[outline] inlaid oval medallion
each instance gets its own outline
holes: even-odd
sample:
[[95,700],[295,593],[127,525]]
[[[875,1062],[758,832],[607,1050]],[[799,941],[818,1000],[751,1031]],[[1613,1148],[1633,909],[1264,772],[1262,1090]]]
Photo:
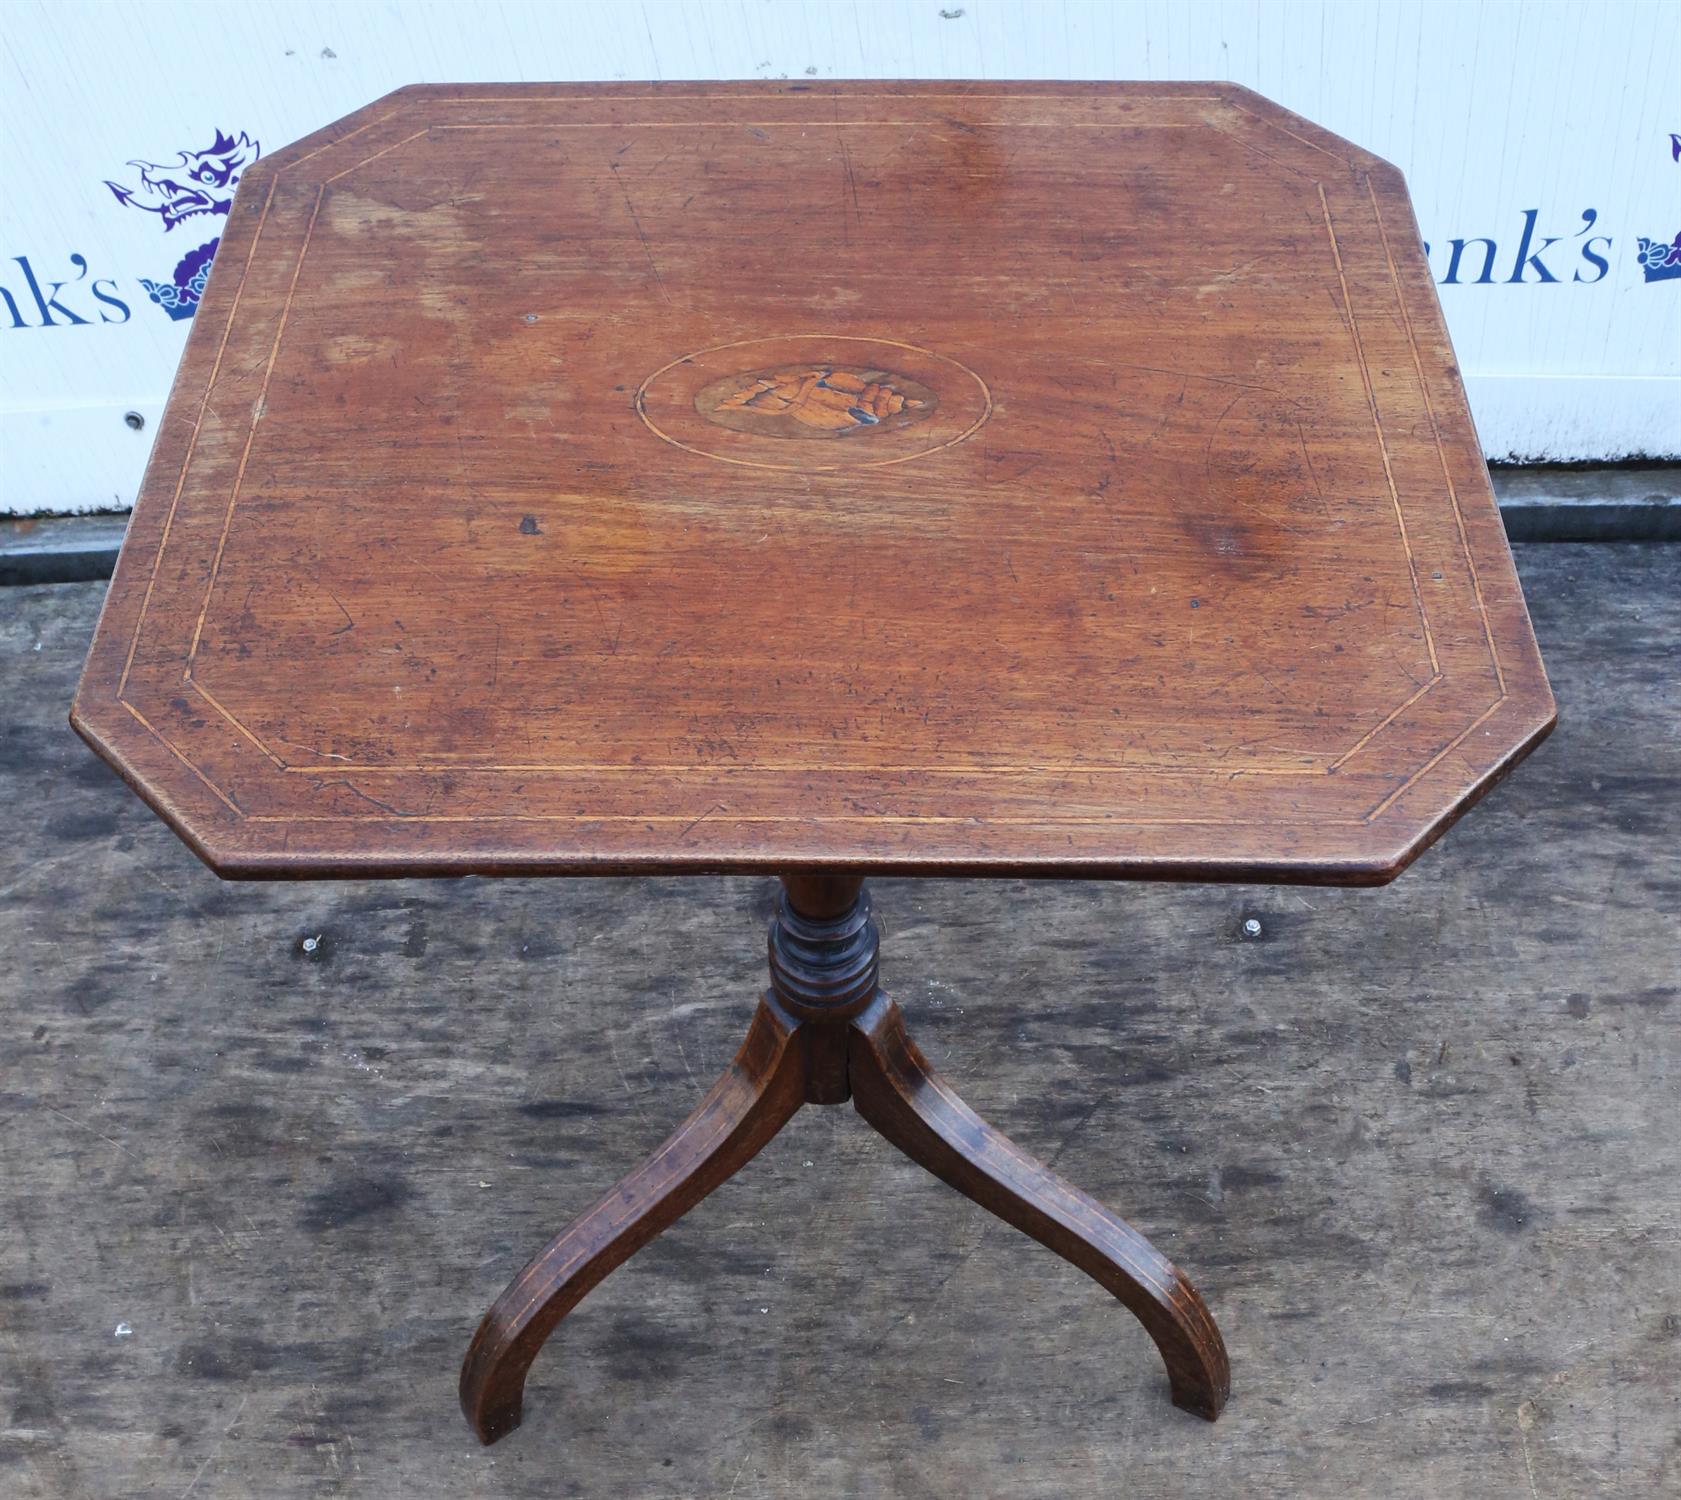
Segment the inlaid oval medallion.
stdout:
[[637,413],[653,434],[692,454],[751,467],[822,472],[898,464],[942,452],[974,434],[992,413],[992,395],[980,376],[956,359],[906,342],[857,336],[787,335],[741,340],[704,349],[671,361],[646,379],[635,395]]
[[929,418],[939,406],[936,391],[919,381],[884,368],[823,364],[814,366],[759,369],[726,376],[702,388],[693,400],[697,411],[713,423],[732,430],[791,440],[830,439],[859,435],[876,435]]

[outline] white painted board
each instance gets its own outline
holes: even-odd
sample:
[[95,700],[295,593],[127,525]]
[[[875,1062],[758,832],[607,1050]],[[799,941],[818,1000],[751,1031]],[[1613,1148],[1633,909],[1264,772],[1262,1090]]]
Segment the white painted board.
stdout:
[[[189,323],[193,277],[243,159],[297,138],[403,84],[424,81],[734,78],[1228,79],[1246,84],[1398,164],[1407,174],[1486,450],[1493,459],[1594,460],[1681,454],[1681,140],[1681,11],[1673,0],[940,0],[594,0],[584,3],[316,3],[288,0],[219,4],[4,0],[0,31],[0,512],[77,511],[130,504]],[[181,184],[203,174],[204,211],[176,219],[160,206],[188,207]]]

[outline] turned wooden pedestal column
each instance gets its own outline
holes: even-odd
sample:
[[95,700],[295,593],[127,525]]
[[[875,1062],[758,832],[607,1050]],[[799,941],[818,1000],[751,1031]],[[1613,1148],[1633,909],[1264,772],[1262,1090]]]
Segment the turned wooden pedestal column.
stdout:
[[1211,1420],[1219,1414],[1229,1391],[1229,1363],[1219,1331],[1192,1284],[1136,1230],[989,1127],[935,1074],[908,1033],[898,1009],[878,985],[879,937],[861,876],[788,875],[769,934],[770,985],[734,1063],[695,1110],[653,1156],[564,1230],[520,1272],[486,1315],[467,1353],[459,1385],[463,1410],[482,1442],[492,1443],[520,1424],[527,1369],[556,1326],[600,1280],[748,1162],[804,1104],[853,1103],[865,1120],[913,1160],[954,1188],[1077,1266],[1116,1296],[1142,1322],[1164,1359],[1174,1404]]

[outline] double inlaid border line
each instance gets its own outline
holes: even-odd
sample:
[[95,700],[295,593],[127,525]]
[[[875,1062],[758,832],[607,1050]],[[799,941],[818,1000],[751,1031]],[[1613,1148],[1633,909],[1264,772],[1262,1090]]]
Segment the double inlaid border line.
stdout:
[[[362,158],[324,180],[318,190],[281,312],[221,531],[206,588],[183,669],[183,680],[223,719],[281,770],[316,774],[369,774],[450,770],[471,774],[504,768],[449,764],[432,767],[367,766],[345,761],[328,767],[292,767],[269,749],[259,737],[224,708],[209,691],[194,680],[193,668],[212,598],[214,594],[245,471],[301,272],[328,186],[357,169],[428,134],[432,130],[672,128],[696,129],[711,124],[808,128],[813,122],[790,117],[755,121],[615,121],[483,122],[461,125],[428,125]],[[1432,677],[1332,763],[1320,768],[1286,767],[1172,767],[1160,765],[1084,766],[1033,768],[1010,766],[1007,773],[1024,775],[1047,774],[1083,775],[1128,774],[1145,769],[1166,770],[1188,775],[1211,775],[1234,779],[1241,776],[1279,776],[1294,777],[1330,774],[1339,769],[1443,679],[1426,605],[1419,585],[1417,566],[1394,478],[1389,452],[1342,261],[1341,252],[1323,183],[1314,181],[1343,296],[1343,305],[1376,434],[1383,467],[1406,559],[1415,604],[1432,665]],[[307,154],[276,169],[265,197],[217,351],[181,465],[117,688],[117,700],[234,812],[253,821],[374,821],[378,815],[247,815],[192,761],[128,702],[125,695],[147,616],[211,397],[230,342],[238,310],[262,234],[267,226],[280,178],[284,173],[397,117],[406,106],[399,105],[365,125],[321,144]],[[1295,141],[1332,159],[1362,178],[1384,246],[1390,275],[1449,493],[1488,651],[1501,694],[1495,702],[1357,822],[1369,824],[1501,707],[1509,696],[1457,491],[1452,480],[1440,428],[1423,374],[1421,357],[1382,216],[1368,173],[1356,169],[1352,162],[1249,110],[1224,95],[1162,95],[1162,103],[1227,103],[1262,127],[1275,128]],[[1210,121],[1156,122],[1136,120],[1068,121],[1011,120],[969,122],[977,125],[1007,128],[1162,129],[1211,128],[1306,179],[1304,173]],[[1201,819],[1133,820],[1106,817],[1098,819],[1047,819],[899,818],[881,813],[830,818],[824,821],[1021,822],[1053,826],[1060,824],[1155,822],[1194,825],[1234,826],[1237,820]],[[861,100],[949,98],[970,101],[979,99],[1040,100],[1078,100],[1085,95],[1044,93],[987,95],[958,92],[939,94],[926,91],[898,94],[879,92],[848,94],[814,91],[814,97]],[[520,97],[507,95],[458,96],[436,102],[576,106],[580,96]],[[506,768],[518,772],[644,773],[655,768],[647,766],[521,766]],[[991,767],[863,767],[867,771],[909,770],[920,774],[973,775],[999,774]],[[931,124],[926,118],[903,121],[877,119],[860,120],[824,120],[822,126],[866,128]],[[615,821],[616,815],[555,814],[510,816],[510,820]],[[590,103],[647,101],[661,97],[658,93],[595,96]],[[625,821],[682,821],[687,815],[644,817],[625,815]],[[806,774],[828,770],[844,772],[850,768],[799,766],[785,769]],[[731,821],[817,821],[777,816],[760,819],[737,817]],[[489,818],[464,815],[449,821],[481,822],[502,820],[496,814]],[[713,768],[694,766],[671,769],[705,775]],[[745,91],[739,94],[715,95],[709,97],[752,98],[757,94]],[[701,99],[709,96],[668,94],[665,99]],[[750,771],[782,772],[781,767],[749,767]],[[444,820],[421,814],[407,816],[436,821]]]

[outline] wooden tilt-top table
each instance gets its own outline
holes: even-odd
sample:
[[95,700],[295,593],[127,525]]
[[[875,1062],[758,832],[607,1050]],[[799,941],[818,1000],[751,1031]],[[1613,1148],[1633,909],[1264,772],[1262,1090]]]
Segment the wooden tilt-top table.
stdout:
[[1253,93],[1225,84],[717,84],[406,88],[244,170],[73,708],[75,727],[218,873],[231,879],[750,872],[782,877],[766,989],[736,1061],[664,1146],[529,1262],[483,1320],[460,1378],[463,1409],[486,1443],[519,1424],[526,1371],[555,1324],[606,1274],[747,1162],[803,1104],[845,1102],[926,1169],[1087,1272],[1136,1314],[1162,1354],[1174,1403],[1213,1419],[1230,1388],[1225,1347],[1201,1297],[1140,1234],[983,1123],[930,1068],[881,985],[867,874],[1385,883],[1550,729],[1554,711],[1400,173]]

